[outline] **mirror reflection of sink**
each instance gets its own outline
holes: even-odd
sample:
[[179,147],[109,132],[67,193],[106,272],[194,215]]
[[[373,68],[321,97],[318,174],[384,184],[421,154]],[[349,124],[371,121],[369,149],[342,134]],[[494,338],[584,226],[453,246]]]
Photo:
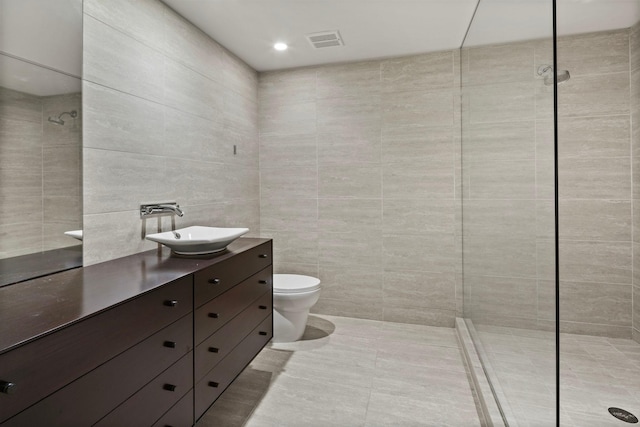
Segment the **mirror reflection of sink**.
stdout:
[[200,226],[192,226],[172,231],[146,235],[146,239],[160,243],[172,249],[176,254],[185,255],[198,255],[209,254],[222,251],[232,242],[249,231],[249,228],[224,228]]
[[65,231],[64,234],[68,236],[72,237],[81,241],[83,240],[83,230],[73,230],[69,231]]

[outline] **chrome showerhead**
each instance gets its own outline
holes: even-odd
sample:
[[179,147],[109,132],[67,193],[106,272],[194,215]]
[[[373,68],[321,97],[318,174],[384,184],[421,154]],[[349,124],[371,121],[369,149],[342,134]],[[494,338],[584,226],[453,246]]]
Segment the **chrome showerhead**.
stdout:
[[71,112],[64,112],[60,114],[57,118],[52,118],[51,115],[48,119],[49,122],[60,125],[64,125],[65,121],[61,119],[62,116],[66,114],[70,115],[70,117],[75,118],[79,115],[78,114],[76,110],[72,110]]
[[[544,77],[544,84],[548,86],[553,85],[554,81],[553,76],[553,67],[550,65],[542,65],[538,68],[537,73],[538,75]],[[568,70],[560,70],[556,75],[556,80],[558,84],[566,81],[570,79],[570,74]]]

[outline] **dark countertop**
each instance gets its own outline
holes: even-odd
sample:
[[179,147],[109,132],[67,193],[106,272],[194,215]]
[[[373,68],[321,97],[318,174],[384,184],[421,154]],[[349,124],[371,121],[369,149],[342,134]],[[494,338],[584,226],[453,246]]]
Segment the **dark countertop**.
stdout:
[[73,246],[9,258],[0,259],[0,287],[13,284],[20,282],[82,266],[82,245],[78,244]]
[[153,250],[82,268],[78,268],[8,286],[0,287],[0,354],[41,336],[88,317],[175,280],[222,261],[270,240],[258,238],[241,238],[230,244],[226,252],[206,257],[201,256],[190,258],[173,255],[169,249]]

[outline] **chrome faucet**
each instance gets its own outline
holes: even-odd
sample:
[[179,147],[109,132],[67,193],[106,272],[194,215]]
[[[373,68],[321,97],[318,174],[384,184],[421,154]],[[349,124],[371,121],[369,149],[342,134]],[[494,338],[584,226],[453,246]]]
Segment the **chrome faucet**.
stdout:
[[142,219],[149,216],[157,216],[164,215],[172,213],[181,217],[185,214],[180,208],[180,206],[176,203],[162,203],[158,204],[144,204],[140,205],[140,215]]

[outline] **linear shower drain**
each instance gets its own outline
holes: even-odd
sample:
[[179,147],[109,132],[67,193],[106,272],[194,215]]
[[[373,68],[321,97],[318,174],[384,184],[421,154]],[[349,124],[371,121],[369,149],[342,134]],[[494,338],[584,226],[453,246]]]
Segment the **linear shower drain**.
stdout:
[[631,413],[623,409],[614,407],[609,407],[611,408],[608,408],[609,413],[618,419],[628,423],[638,423],[638,418]]

